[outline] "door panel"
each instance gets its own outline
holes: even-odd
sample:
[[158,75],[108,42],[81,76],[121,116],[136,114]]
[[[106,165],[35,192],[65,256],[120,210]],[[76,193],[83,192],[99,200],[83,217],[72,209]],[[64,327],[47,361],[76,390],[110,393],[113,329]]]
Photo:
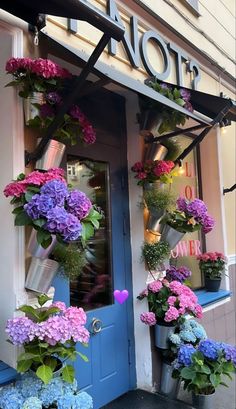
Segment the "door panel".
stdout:
[[[75,364],[76,373],[79,389],[84,389],[94,397],[94,409],[98,409],[130,389],[131,383],[129,361],[130,329],[127,324],[133,320],[127,315],[132,313],[127,302],[121,305],[114,301],[113,291],[127,289],[131,292],[126,283],[127,251],[125,247],[123,216],[127,203],[128,197],[123,183],[124,161],[122,157],[122,144],[126,143],[124,130],[121,126],[121,107],[116,100],[109,94],[98,107],[93,100],[85,103],[86,112],[96,129],[98,136],[97,141],[94,145],[82,149],[80,145],[68,148],[64,160],[64,167],[68,169],[68,181],[89,195],[95,200],[105,213],[105,222],[101,221],[101,228],[96,233],[94,238],[88,242],[87,264],[79,280],[69,283],[59,278],[55,281],[57,299],[63,299],[69,304],[81,306],[87,310],[88,321],[87,326],[91,332],[91,336],[88,348],[78,345],[78,349],[90,359],[87,363],[78,358]],[[92,326],[95,318],[99,321],[94,333]],[[98,329],[101,321],[101,331],[96,333]],[[106,122],[105,117],[110,117]]]

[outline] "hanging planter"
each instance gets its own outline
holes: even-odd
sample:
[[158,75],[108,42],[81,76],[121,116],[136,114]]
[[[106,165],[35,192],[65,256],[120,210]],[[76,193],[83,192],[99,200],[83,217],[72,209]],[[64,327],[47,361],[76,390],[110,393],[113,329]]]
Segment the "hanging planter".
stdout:
[[158,322],[155,326],[155,346],[160,349],[168,349],[169,347],[169,340],[168,342],[169,336],[173,333],[174,333],[176,326],[174,325],[163,322],[159,323]]
[[63,157],[66,146],[66,145],[58,141],[51,139],[48,143],[42,156],[39,160],[36,161],[35,168],[39,170],[47,170],[52,168],[59,167]]
[[148,109],[141,112],[139,120],[140,128],[140,135],[143,136],[154,136],[158,133],[158,129],[160,126],[162,122],[162,117],[159,112],[155,109]]
[[35,257],[32,257],[31,263],[30,265],[25,284],[25,288],[36,292],[43,293],[48,293],[52,281],[55,276],[57,271],[59,267],[59,263],[53,260],[47,259],[43,259]]
[[44,94],[41,92],[32,92],[28,97],[23,99],[24,114],[25,120],[26,125],[28,125],[28,122],[33,119],[37,116],[39,116],[39,107],[35,106],[34,104],[42,105],[44,102]]
[[153,142],[154,143],[149,143],[146,150],[145,151],[144,158],[145,162],[147,160],[164,160],[168,153],[168,149],[166,147],[159,143]]
[[163,241],[168,243],[171,250],[175,248],[175,247],[183,237],[186,234],[182,232],[180,232],[176,230],[170,226],[166,224],[165,224],[162,231],[160,240],[161,242]]
[[158,234],[162,232],[163,226],[160,222],[161,219],[164,214],[165,210],[158,210],[151,208],[149,208],[149,213],[148,220],[147,224],[146,229],[152,233],[157,235]]
[[42,259],[46,259],[50,254],[54,248],[56,244],[56,236],[54,235],[52,235],[52,241],[50,245],[46,248],[44,248],[38,243],[37,238],[37,231],[33,229],[30,236],[28,245],[27,249],[30,254],[34,257],[37,257]]
[[165,395],[172,399],[176,399],[179,391],[180,383],[179,379],[175,379],[172,377],[173,367],[170,363],[164,362],[162,363],[161,380],[160,388],[159,392]]

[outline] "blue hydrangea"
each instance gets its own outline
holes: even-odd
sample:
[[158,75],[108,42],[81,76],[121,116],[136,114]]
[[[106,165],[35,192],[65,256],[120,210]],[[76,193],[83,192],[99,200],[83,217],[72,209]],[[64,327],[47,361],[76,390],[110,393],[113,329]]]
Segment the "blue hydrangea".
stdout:
[[21,409],[42,409],[42,404],[41,400],[40,400],[36,397],[31,397],[27,399],[26,399]]
[[43,383],[40,379],[36,377],[30,376],[27,373],[27,376],[25,376],[20,380],[16,382],[15,387],[21,394],[25,399],[32,397],[38,396],[39,392],[41,389],[43,385]]
[[193,332],[188,330],[183,330],[180,332],[180,336],[181,340],[189,343],[194,343],[198,340],[197,339]]
[[214,340],[210,339],[206,339],[206,340],[201,341],[198,347],[198,349],[205,357],[215,361],[218,358],[220,349],[221,349],[220,343]]
[[66,394],[68,395],[61,396],[57,401],[57,405],[58,409],[74,409],[75,399],[75,395],[71,394]]
[[75,406],[71,409],[92,409],[93,407],[93,400],[91,396],[87,393],[85,392],[81,392],[77,394],[75,398]]
[[56,180],[55,179],[46,183],[41,187],[40,192],[42,194],[50,196],[54,204],[54,206],[64,206],[65,200],[68,194],[68,190],[66,185],[62,181]]
[[43,403],[43,405],[47,407],[57,400],[58,398],[64,394],[63,387],[63,381],[60,377],[58,378],[53,378],[48,384],[44,385],[43,386],[39,394],[39,397]]
[[236,367],[236,347],[229,344],[223,343],[221,343],[221,346],[223,350],[225,355],[225,359],[228,361],[231,361]]
[[0,405],[1,409],[21,409],[21,407],[23,404],[23,398],[18,390],[11,386],[6,386],[0,390]]
[[205,330],[199,323],[194,329],[193,327],[193,332],[196,337],[197,338],[201,340],[203,340],[207,338],[207,335]]
[[184,366],[190,366],[192,362],[192,356],[196,351],[194,347],[191,345],[187,344],[185,345],[181,345],[179,350],[177,360],[178,360],[178,364]]
[[176,334],[172,333],[169,337],[169,339],[171,342],[172,343],[177,346],[180,346],[181,344],[181,339],[179,335],[180,334]]

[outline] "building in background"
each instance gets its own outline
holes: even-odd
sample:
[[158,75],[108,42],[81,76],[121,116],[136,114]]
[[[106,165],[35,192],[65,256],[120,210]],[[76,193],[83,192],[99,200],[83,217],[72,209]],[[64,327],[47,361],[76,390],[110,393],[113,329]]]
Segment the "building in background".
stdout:
[[[89,364],[78,363],[77,374],[80,388],[85,387],[94,397],[98,408],[130,389],[137,387],[152,391],[159,387],[159,366],[158,359],[149,330],[140,322],[139,317],[145,306],[137,301],[136,297],[145,286],[147,275],[144,264],[140,262],[141,247],[144,237],[143,210],[139,206],[141,191],[130,171],[131,166],[143,157],[143,139],[139,134],[137,115],[139,108],[137,89],[150,76],[156,75],[158,79],[217,96],[224,96],[235,100],[235,3],[230,0],[201,1],[193,0],[144,0],[90,0],[92,4],[126,27],[124,39],[119,43],[112,39],[100,57],[88,79],[93,82],[100,74],[107,82],[95,92],[83,97],[80,103],[97,130],[97,144],[90,148],[76,147],[67,149],[63,166],[67,167],[69,180],[76,186],[86,185],[106,209],[107,215],[106,236],[102,235],[100,244],[90,256],[90,271],[96,264],[96,273],[99,278],[106,272],[103,278],[97,280],[88,272],[80,287],[75,283],[68,284],[59,279],[55,281],[56,298],[89,306],[89,322],[95,318],[102,322],[102,331],[92,337],[88,354],[90,360]],[[173,253],[174,257],[185,257],[178,262],[188,263],[193,269],[193,284],[204,307],[203,323],[210,337],[234,344],[235,326],[235,192],[223,193],[224,188],[230,188],[235,182],[235,122],[228,126],[218,126],[211,130],[198,149],[190,153],[183,161],[184,174],[176,180],[175,189],[191,199],[201,194],[216,222],[214,230],[202,241],[198,236],[186,238]],[[36,144],[33,133],[24,127],[22,102],[13,88],[3,88],[9,80],[5,74],[5,64],[8,58],[23,56],[49,58],[78,75],[97,44],[101,35],[100,31],[86,22],[47,15],[43,35],[39,36],[39,46],[35,45],[35,32],[29,31],[28,23],[18,17],[21,13],[10,10],[0,1],[0,36],[2,53],[0,58],[1,76],[1,135],[0,142],[1,192],[9,181],[25,170],[24,151],[32,151]],[[17,351],[5,341],[5,323],[19,305],[34,297],[24,289],[25,269],[25,240],[23,228],[14,228],[9,202],[1,194],[1,265],[0,269],[1,285],[0,359],[11,366],[15,366]],[[228,275],[223,278],[220,295],[214,299],[207,294],[195,261],[198,250],[203,251],[221,251],[228,256]],[[130,297],[123,306],[114,304],[112,294],[114,289],[129,289]],[[188,145],[190,136],[181,134],[179,138],[183,147]],[[101,293],[94,291],[101,283],[103,279]]]

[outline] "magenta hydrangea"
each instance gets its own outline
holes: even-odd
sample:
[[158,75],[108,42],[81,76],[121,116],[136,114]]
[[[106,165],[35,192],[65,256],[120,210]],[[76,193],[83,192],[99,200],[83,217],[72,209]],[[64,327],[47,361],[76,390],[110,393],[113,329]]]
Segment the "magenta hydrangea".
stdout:
[[66,200],[67,206],[68,211],[73,214],[81,220],[82,219],[86,217],[89,213],[92,207],[92,204],[89,198],[82,192],[78,190],[72,190],[68,195]]

